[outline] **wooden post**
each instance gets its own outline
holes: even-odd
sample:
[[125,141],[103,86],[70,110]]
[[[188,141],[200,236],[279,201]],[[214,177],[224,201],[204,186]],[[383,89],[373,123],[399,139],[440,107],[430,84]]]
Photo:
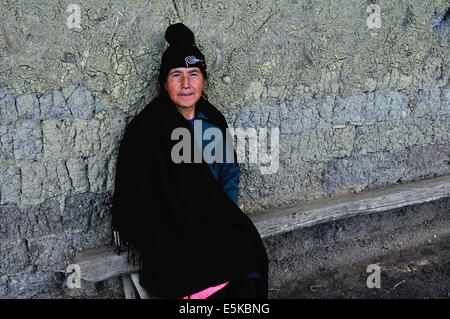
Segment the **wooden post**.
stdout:
[[124,286],[125,299],[137,299],[137,296],[136,291],[132,282],[130,275],[122,275],[123,286]]
[[132,273],[131,276],[132,281],[139,295],[140,299],[149,299],[149,297],[147,291],[140,285],[139,280],[139,273]]

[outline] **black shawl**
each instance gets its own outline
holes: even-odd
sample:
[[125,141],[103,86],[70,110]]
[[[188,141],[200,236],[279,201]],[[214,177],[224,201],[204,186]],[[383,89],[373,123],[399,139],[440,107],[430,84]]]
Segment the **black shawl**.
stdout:
[[[257,230],[249,218],[222,190],[212,175],[207,163],[185,163],[175,164],[171,159],[171,149],[178,141],[171,141],[171,132],[178,127],[184,127],[191,130],[191,144],[194,148],[192,128],[176,109],[167,94],[163,93],[152,101],[149,105],[128,124],[119,149],[115,179],[115,187],[112,210],[112,228],[115,234],[120,232],[121,242],[130,245],[139,251],[142,258],[141,283],[150,292],[160,297],[167,298],[181,297],[227,281],[242,278],[250,271],[257,270],[261,273],[261,298],[267,298],[268,260],[265,248]],[[225,133],[227,126],[225,118],[215,107],[202,97],[196,106],[196,111],[202,112]]]

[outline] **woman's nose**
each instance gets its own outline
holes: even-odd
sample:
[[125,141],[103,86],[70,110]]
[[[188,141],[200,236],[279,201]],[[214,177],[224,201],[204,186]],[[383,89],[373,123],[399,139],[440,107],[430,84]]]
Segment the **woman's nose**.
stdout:
[[183,88],[188,87],[189,87],[189,78],[187,77],[182,77],[181,81],[181,85]]

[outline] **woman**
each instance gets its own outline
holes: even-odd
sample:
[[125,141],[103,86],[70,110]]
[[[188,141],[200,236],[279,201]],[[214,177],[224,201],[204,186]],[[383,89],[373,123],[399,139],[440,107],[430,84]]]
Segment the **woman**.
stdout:
[[[142,259],[140,280],[142,286],[155,295],[164,298],[267,298],[268,258],[259,233],[250,220],[237,206],[238,195],[239,169],[234,151],[222,139],[224,158],[233,159],[224,163],[205,158],[204,150],[209,141],[203,139],[203,134],[209,127],[220,131],[223,139],[228,134],[226,121],[222,114],[202,96],[204,82],[207,76],[205,58],[196,45],[193,33],[182,22],[168,27],[165,36],[170,45],[163,54],[159,78],[163,92],[150,103],[128,125],[120,146],[117,164],[112,213],[112,227],[115,235],[121,237],[120,241],[138,250]],[[186,140],[177,140],[181,135],[175,132],[190,132]],[[215,159],[216,153],[217,149],[209,154]],[[199,160],[197,154],[203,155]]]

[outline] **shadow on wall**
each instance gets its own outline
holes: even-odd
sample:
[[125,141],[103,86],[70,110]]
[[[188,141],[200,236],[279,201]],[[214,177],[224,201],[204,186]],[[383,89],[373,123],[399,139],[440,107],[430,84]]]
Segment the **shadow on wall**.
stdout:
[[439,14],[436,14],[432,19],[432,26],[435,33],[441,40],[447,38],[447,41],[450,37],[450,6],[446,11]]

